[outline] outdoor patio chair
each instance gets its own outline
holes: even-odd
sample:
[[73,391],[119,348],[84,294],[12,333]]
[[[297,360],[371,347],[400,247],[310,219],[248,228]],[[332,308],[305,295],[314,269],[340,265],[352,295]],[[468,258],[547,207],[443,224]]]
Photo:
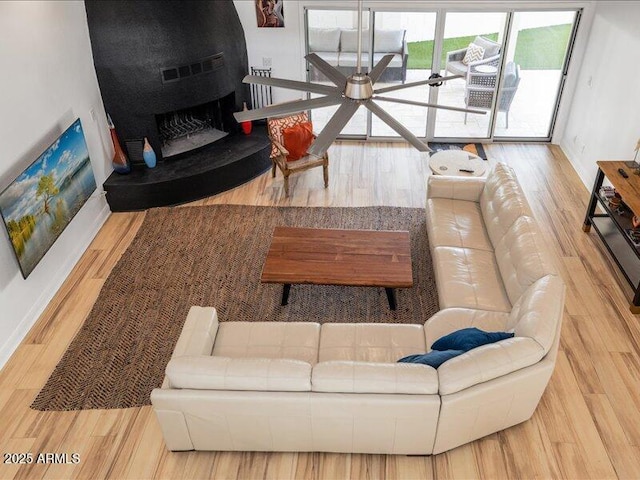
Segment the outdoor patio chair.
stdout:
[[454,75],[465,75],[472,67],[476,67],[480,65],[487,65],[497,67],[500,59],[500,44],[482,36],[478,36],[474,39],[473,43],[484,48],[484,55],[482,59],[465,64],[462,62],[467,52],[467,48],[447,52],[446,67],[446,71]]
[[[466,106],[470,108],[477,108],[489,110],[492,106],[493,98],[496,88],[497,72],[493,73],[486,73],[474,71],[470,69],[466,76],[465,101]],[[505,112],[506,116],[506,128],[509,129],[509,113],[510,107],[520,82],[520,66],[512,62],[508,62],[505,67],[505,71],[502,92],[498,102],[497,108],[499,112]],[[467,117],[467,113],[465,113],[464,122],[466,125]]]

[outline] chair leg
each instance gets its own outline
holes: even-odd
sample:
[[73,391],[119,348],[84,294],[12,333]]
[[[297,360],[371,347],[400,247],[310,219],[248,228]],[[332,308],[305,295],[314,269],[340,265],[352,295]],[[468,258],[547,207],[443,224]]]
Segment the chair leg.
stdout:
[[284,183],[285,197],[289,197],[289,177],[288,173],[284,173]]
[[324,187],[326,188],[328,187],[328,183],[329,179],[328,174],[328,163],[326,163],[323,165],[323,169]]

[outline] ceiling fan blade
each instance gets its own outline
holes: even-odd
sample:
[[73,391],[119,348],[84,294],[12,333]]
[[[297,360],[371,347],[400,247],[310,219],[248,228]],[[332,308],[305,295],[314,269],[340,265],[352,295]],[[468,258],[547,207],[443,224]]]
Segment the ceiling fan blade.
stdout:
[[454,75],[452,76],[440,77],[432,79],[396,85],[373,90],[377,93],[384,93],[417,86],[433,84],[458,78],[465,78],[461,75]]
[[243,83],[250,83],[290,89],[326,95],[340,94],[343,92],[334,86],[292,80],[252,75],[248,75],[243,78]]
[[348,100],[344,101],[317,137],[308,150],[309,154],[319,157],[323,155],[354,114],[361,104]]
[[312,53],[305,56],[305,60],[306,59],[316,68],[333,82],[337,86],[343,90],[344,90],[347,80],[346,76],[315,53]]
[[425,143],[420,140],[406,128],[402,125],[384,110],[372,101],[370,100],[364,102],[364,106],[377,116],[406,140],[417,149],[422,152],[431,152],[432,150]]
[[462,112],[467,113],[482,114],[486,114],[486,111],[470,109],[463,108],[436,104],[427,103],[409,100],[390,97],[375,96],[371,98],[376,100],[396,103],[419,106],[435,108],[443,109]]
[[377,81],[383,72],[394,57],[394,54],[387,54],[376,64],[369,75],[369,76],[373,85]]
[[338,104],[344,100],[339,95],[333,95],[305,100],[293,101],[269,106],[253,110],[248,110],[236,112],[234,114],[235,119],[239,122],[261,119],[274,116],[279,116],[304,111],[309,109],[329,106]]

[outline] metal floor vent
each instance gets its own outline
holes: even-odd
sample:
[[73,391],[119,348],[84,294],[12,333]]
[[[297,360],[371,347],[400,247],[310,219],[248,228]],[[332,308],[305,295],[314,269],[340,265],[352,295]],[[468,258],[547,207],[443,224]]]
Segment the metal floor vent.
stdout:
[[221,68],[224,64],[224,53],[222,52],[216,54],[199,60],[190,64],[173,67],[164,68],[160,70],[162,83],[170,83],[178,81],[185,78],[212,72]]

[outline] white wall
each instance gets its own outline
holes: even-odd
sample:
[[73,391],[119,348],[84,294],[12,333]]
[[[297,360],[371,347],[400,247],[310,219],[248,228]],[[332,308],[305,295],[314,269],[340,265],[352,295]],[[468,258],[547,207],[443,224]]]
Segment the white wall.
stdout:
[[102,103],[92,59],[84,3],[76,1],[25,1],[11,2],[1,1],[0,7],[0,190],[4,188],[77,118],[81,119],[98,188],[26,280],[22,277],[4,226],[0,234],[0,366],[3,365],[36,320],[67,276],[109,214],[108,207],[99,187],[110,172],[111,147]]
[[638,85],[640,74],[640,2],[598,2],[578,79],[560,145],[587,187],[591,188],[597,171],[596,160],[632,160],[637,140],[640,136],[640,89]]
[[[271,66],[273,77],[304,80],[305,76],[303,58],[305,50],[305,45],[301,40],[304,36],[303,15],[302,9],[298,2],[293,0],[284,0],[283,7],[285,22],[284,28],[258,28],[254,0],[233,0],[244,30],[247,46],[249,67],[255,67],[262,68]],[[289,101],[303,98],[304,93],[286,89],[273,88],[273,103]]]

